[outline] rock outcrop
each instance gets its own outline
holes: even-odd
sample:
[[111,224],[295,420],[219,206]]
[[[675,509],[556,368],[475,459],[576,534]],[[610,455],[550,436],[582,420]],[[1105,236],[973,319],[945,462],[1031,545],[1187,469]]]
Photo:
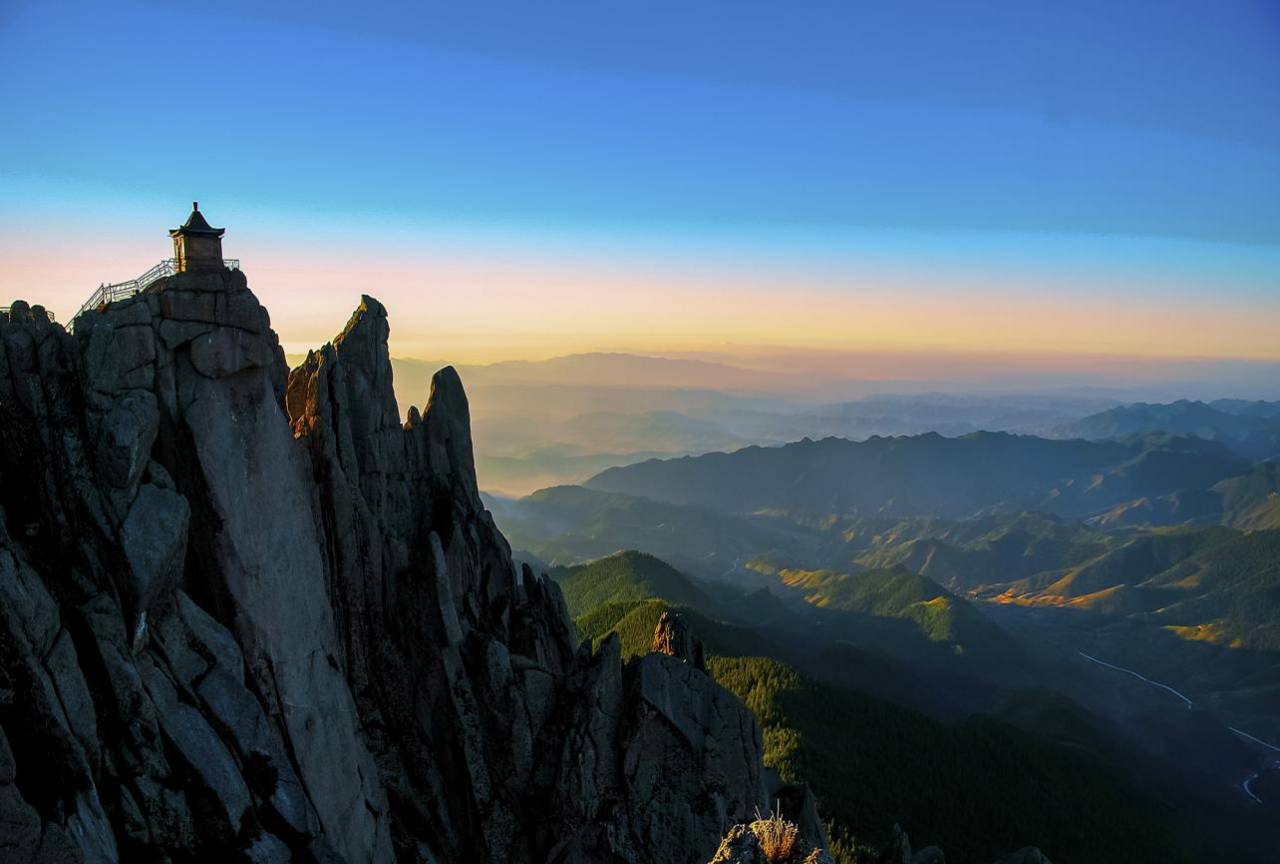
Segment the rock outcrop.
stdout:
[[71,335],[37,308],[16,302],[0,327],[0,856],[7,862],[702,862],[714,853],[724,827],[767,805],[760,730],[749,711],[693,663],[658,653],[623,665],[616,640],[580,646],[556,585],[525,567],[519,568],[477,494],[466,397],[452,368],[437,373],[425,408],[402,416],[392,394],[386,310],[367,296],[341,335],[290,373],[268,317],[239,271],[217,270],[164,278],[141,295],[83,315]]
[[702,643],[693,636],[692,632],[682,617],[677,613],[668,610],[663,612],[655,628],[652,646],[652,651],[670,656],[687,663],[701,670],[706,671],[705,653]]
[[797,826],[799,836],[816,848],[825,849],[830,846],[825,827],[818,812],[818,804],[815,796],[807,783],[787,783],[773,768],[767,768],[766,773],[766,784],[768,791],[768,799],[774,812]]
[[[833,864],[833,860],[827,852],[797,837],[783,853],[776,849],[768,840],[770,832],[779,821],[772,819],[757,820],[751,823],[736,825],[729,829],[708,864]],[[782,825],[796,831],[796,826],[784,821]]]

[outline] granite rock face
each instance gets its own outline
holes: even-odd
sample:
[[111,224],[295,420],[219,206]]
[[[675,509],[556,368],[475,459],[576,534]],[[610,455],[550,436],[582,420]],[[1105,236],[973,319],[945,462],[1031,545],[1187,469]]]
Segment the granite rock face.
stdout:
[[580,646],[557,586],[513,560],[477,492],[466,396],[452,368],[437,373],[425,406],[403,415],[392,394],[386,311],[367,296],[340,336],[290,373],[268,317],[238,270],[173,275],[136,297],[80,317],[72,336],[37,308],[18,303],[0,324],[0,859],[21,862],[702,862],[715,851],[723,829],[767,804],[760,732],[750,712],[694,664],[656,653],[623,666],[616,642]]
[[664,654],[693,665],[699,669],[706,671],[705,651],[701,641],[696,639],[682,617],[677,613],[668,610],[663,612],[655,628],[652,646],[652,652]]
[[[624,668],[614,642],[594,656],[579,647],[557,586],[511,561],[509,548],[481,503],[476,486],[467,401],[457,374],[449,367],[436,375],[424,410],[411,409],[404,424],[391,392],[387,312],[367,296],[343,333],[291,373],[286,398],[295,433],[310,452],[326,534],[330,589],[344,642],[343,662],[363,717],[377,718],[368,740],[389,789],[396,854],[409,861],[426,849],[443,860],[596,861],[693,861],[717,840],[722,825],[751,811],[763,798],[760,731],[742,703],[701,674],[693,681],[666,658],[647,657]],[[655,705],[652,680],[666,687]]]

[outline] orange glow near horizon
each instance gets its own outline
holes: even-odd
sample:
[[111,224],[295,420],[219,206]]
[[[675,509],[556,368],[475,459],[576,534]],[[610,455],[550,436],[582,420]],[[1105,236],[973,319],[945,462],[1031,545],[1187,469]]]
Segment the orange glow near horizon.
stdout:
[[[325,244],[288,237],[237,236],[230,228],[225,253],[241,259],[251,286],[271,312],[274,327],[291,353],[324,343],[340,330],[364,292],[378,298],[390,310],[394,356],[467,363],[546,358],[596,350],[659,354],[711,352],[722,356],[801,351],[820,359],[827,352],[847,366],[851,355],[898,355],[903,358],[966,355],[1053,370],[1087,365],[1089,357],[1280,359],[1280,296],[1256,296],[1247,304],[1218,305],[1211,302],[1212,286],[1176,279],[1134,293],[1069,274],[972,266],[952,272],[874,262],[858,268],[770,262],[546,251],[520,247],[475,250],[428,242],[370,249],[354,242]],[[0,283],[10,295],[45,304],[65,322],[99,282],[131,278],[167,253],[158,237],[149,247],[124,226],[72,241],[34,227],[10,226],[0,239]],[[868,369],[869,377],[896,377],[892,368]]]

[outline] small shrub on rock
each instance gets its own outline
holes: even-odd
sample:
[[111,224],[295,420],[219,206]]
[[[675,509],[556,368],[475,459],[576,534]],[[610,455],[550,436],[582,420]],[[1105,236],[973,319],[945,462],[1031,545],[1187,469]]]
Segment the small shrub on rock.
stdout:
[[757,819],[750,823],[733,826],[726,834],[710,864],[833,864],[831,857],[824,851],[813,847],[799,836],[798,826],[775,814],[764,818],[757,815]]
[[771,864],[781,864],[792,861],[797,846],[798,830],[796,825],[783,819],[779,813],[765,818],[759,818],[748,825],[756,837],[765,856]]

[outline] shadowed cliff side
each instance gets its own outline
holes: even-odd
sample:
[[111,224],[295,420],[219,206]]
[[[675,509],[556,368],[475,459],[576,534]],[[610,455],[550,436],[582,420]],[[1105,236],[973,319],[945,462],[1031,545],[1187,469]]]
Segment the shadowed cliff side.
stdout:
[[750,712],[699,669],[662,654],[622,664],[616,641],[579,647],[556,585],[512,563],[507,545],[478,499],[465,394],[453,369],[436,374],[426,408],[402,424],[392,391],[385,309],[367,297],[340,336],[289,374],[266,313],[236,270],[170,276],[138,296],[81,316],[74,336],[21,302],[0,325],[0,844],[8,861],[129,862],[706,861],[724,828],[766,804],[760,732]]
[[[314,857],[374,860],[390,856],[385,796],[361,737],[353,699],[335,659],[340,649],[325,591],[321,536],[311,512],[308,467],[290,435],[280,399],[287,369],[267,316],[239,272],[220,270],[164,278],[147,293],[80,318],[74,338],[37,316],[16,316],[1,325],[0,500],[10,532],[4,546],[5,671],[25,665],[32,675],[0,715],[16,759],[15,790],[34,807],[46,837],[66,821],[58,801],[25,791],[58,767],[58,757],[43,759],[26,736],[49,737],[65,726],[87,754],[76,785],[104,816],[91,860],[229,860],[237,853],[275,861],[291,850]],[[58,692],[79,678],[85,681],[70,710],[60,698],[43,709],[36,692]],[[49,640],[65,642],[58,665],[48,664]]]
[[430,848],[448,860],[683,860],[691,845],[707,845],[722,823],[747,813],[762,797],[759,734],[749,713],[705,676],[687,681],[669,658],[648,657],[624,671],[616,650],[581,654],[557,585],[513,564],[508,546],[478,499],[466,398],[454,369],[437,372],[425,411],[412,408],[402,426],[392,391],[386,311],[366,296],[343,333],[307,359],[290,377],[287,400],[296,435],[309,446],[326,530],[331,593],[345,637],[345,666],[391,797],[395,846],[403,858]]

